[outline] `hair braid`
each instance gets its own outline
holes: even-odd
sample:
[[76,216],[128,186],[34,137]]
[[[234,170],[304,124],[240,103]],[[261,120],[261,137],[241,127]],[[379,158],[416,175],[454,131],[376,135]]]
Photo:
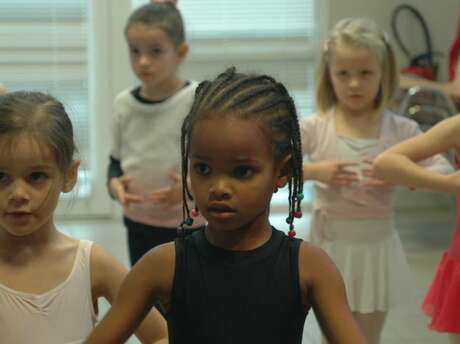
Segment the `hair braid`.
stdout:
[[[215,101],[209,104],[209,107],[214,108],[224,107],[220,110],[224,111],[228,111],[233,108],[237,107],[238,104],[234,102],[234,97],[238,95],[243,87],[250,88],[251,85],[259,85],[258,82],[263,80],[264,76],[258,77],[257,78],[246,76],[236,81],[226,89],[222,90],[221,91],[220,97],[216,98]],[[226,105],[221,105],[226,101],[227,101]],[[234,76],[238,74],[235,73]]]

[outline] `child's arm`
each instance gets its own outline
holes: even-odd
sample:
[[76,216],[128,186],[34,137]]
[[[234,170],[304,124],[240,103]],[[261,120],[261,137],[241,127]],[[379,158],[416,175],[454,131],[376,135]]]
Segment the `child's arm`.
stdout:
[[422,78],[413,77],[409,77],[401,74],[400,79],[400,88],[404,89],[408,89],[414,87],[420,87],[437,90],[444,92],[448,95],[454,98],[460,98],[460,80],[456,79],[452,81],[446,82],[441,82],[433,81]]
[[109,159],[109,164],[107,170],[107,186],[110,197],[119,201],[122,206],[126,206],[130,203],[138,203],[144,201],[144,198],[139,195],[127,192],[128,186],[130,182],[129,176],[124,175],[124,172],[121,166],[121,154],[123,143],[123,138],[122,134],[124,127],[122,116],[118,110],[120,107],[120,95],[115,101],[114,107],[116,112],[113,116],[111,124],[112,140]]
[[[338,187],[345,186],[349,186],[358,180],[358,175],[351,169],[359,164],[354,161],[335,161],[318,161],[312,162],[308,161],[303,164],[303,174],[304,180],[312,180]],[[320,133],[324,132],[323,116],[315,115],[311,115],[303,118],[299,123],[299,127],[301,136],[302,154],[310,157],[317,149],[317,144],[326,138]]]
[[457,115],[439,123],[425,133],[397,144],[377,157],[374,163],[374,169],[377,176],[394,183],[406,185],[415,188],[428,188],[437,191],[451,192],[460,193],[460,176],[456,173],[448,175],[441,175],[428,170],[415,163],[437,154],[445,152],[452,148],[459,152],[460,142],[460,116]]
[[[171,284],[174,267],[174,249],[169,246],[169,251],[163,247],[159,247],[142,258],[128,274],[126,269],[114,258],[101,248],[93,245],[91,256],[91,268],[92,283],[95,297],[104,296],[112,306],[102,321],[98,324],[86,343],[123,343],[135,331],[137,336],[142,343],[160,343],[167,338],[167,328],[166,321],[154,307],[152,309],[153,295],[157,295],[156,290],[168,280]],[[171,267],[170,269],[164,267]]]
[[303,172],[304,180],[314,180],[337,187],[344,186],[349,186],[353,183],[358,181],[358,177],[356,172],[349,170],[350,167],[359,165],[359,163],[351,161],[321,161],[317,162],[308,162],[303,165]]
[[165,207],[172,207],[182,203],[182,179],[180,175],[174,172],[169,173],[170,185],[154,192],[150,194],[150,200],[154,203],[159,205],[163,205]]
[[120,161],[112,156],[110,156],[110,160],[109,165],[107,171],[107,185],[110,197],[113,199],[118,200],[122,205],[126,205],[130,203],[138,203],[144,201],[144,199],[142,196],[126,192],[130,179],[128,176],[124,176]]
[[347,301],[344,284],[341,276],[332,261],[323,250],[308,243],[302,241],[299,254],[299,274],[302,292],[305,300],[311,302],[314,311],[324,335],[330,343],[346,344],[351,343],[358,344],[365,343],[364,338],[354,320]]
[[[151,201],[159,205],[164,205],[162,206],[169,207],[176,206],[182,203],[183,199],[182,190],[183,185],[181,176],[175,172],[171,172],[169,176],[171,182],[170,186],[163,188],[152,193],[150,196]],[[187,179],[187,183],[188,189],[193,195],[190,178],[190,175]]]

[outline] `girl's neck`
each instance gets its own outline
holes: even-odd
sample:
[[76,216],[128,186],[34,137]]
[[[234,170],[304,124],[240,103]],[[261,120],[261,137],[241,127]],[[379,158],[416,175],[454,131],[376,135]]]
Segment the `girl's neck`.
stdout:
[[179,79],[174,78],[154,87],[154,88],[144,84],[141,86],[140,95],[145,98],[152,101],[159,101],[163,100],[172,96],[184,86],[185,82]]
[[371,110],[364,112],[357,113],[338,107],[335,110],[335,122],[337,134],[347,137],[356,138],[379,138],[381,119],[381,112],[376,110]]
[[64,236],[60,232],[59,233],[53,225],[46,230],[40,230],[25,236],[14,236],[4,231],[0,236],[0,255],[13,257],[26,255],[29,256],[33,256],[39,254],[45,250],[51,245],[59,241]]
[[225,230],[215,229],[209,226],[206,227],[205,231],[206,237],[211,244],[224,249],[234,251],[248,251],[253,250],[261,246],[269,240],[272,232],[270,224],[267,217],[265,224],[255,226],[252,224],[245,225],[237,229],[231,230]]

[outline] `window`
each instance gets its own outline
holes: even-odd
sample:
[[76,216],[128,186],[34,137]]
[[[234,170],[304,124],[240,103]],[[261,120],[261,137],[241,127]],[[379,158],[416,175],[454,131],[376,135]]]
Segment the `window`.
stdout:
[[[87,68],[87,2],[83,0],[70,1],[66,0],[1,0],[0,5],[0,68],[1,82],[5,84],[8,91],[23,90],[29,90],[40,91],[51,94],[64,103],[73,123],[78,148],[82,156],[88,156],[90,147],[89,134]],[[78,196],[82,197],[89,194],[90,188],[90,167],[87,163],[80,172]]]
[[[189,39],[213,38],[258,37],[282,37],[295,36],[308,37],[314,30],[314,0],[300,0],[281,1],[269,0],[210,0],[188,1],[179,1],[178,6],[182,13],[186,24]],[[131,0],[134,8],[148,1],[145,0]]]
[[[95,52],[97,45],[105,45],[104,41],[94,39],[96,34],[104,30],[95,30],[94,23],[102,22],[105,26],[104,15],[108,6],[103,0],[94,1],[80,0],[1,0],[0,8],[0,82],[4,83],[9,91],[22,90],[40,91],[51,94],[64,103],[74,126],[75,136],[81,162],[77,185],[73,193],[63,195],[64,202],[60,202],[56,214],[62,217],[97,216],[110,214],[111,208],[105,185],[105,169],[108,157],[106,127],[111,105],[113,98],[105,95],[110,84],[105,77],[108,73],[101,76],[94,66],[105,66],[109,60],[103,53],[108,49],[102,49],[102,57],[98,57]],[[101,19],[90,22],[90,17],[96,15]],[[101,9],[95,4],[106,6]]]

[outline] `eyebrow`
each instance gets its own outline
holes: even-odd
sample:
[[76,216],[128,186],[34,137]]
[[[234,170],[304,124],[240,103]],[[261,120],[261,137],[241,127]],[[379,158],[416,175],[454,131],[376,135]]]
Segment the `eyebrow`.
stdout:
[[190,157],[191,158],[202,160],[208,160],[210,159],[206,157],[201,155],[195,154],[191,154]]
[[[259,162],[255,159],[254,159],[247,157],[234,157],[230,160],[233,162],[244,163],[257,163]],[[213,160],[208,157],[200,155],[194,154],[193,154],[189,157],[196,159],[206,161]]]
[[[43,164],[41,165],[37,165],[29,166],[28,165],[27,170],[44,169],[49,170],[47,169],[52,169],[52,165]],[[8,165],[4,165],[0,164],[0,169],[8,169]]]
[[35,165],[30,167],[30,169],[51,169],[52,167],[52,165],[42,164],[44,165]]

